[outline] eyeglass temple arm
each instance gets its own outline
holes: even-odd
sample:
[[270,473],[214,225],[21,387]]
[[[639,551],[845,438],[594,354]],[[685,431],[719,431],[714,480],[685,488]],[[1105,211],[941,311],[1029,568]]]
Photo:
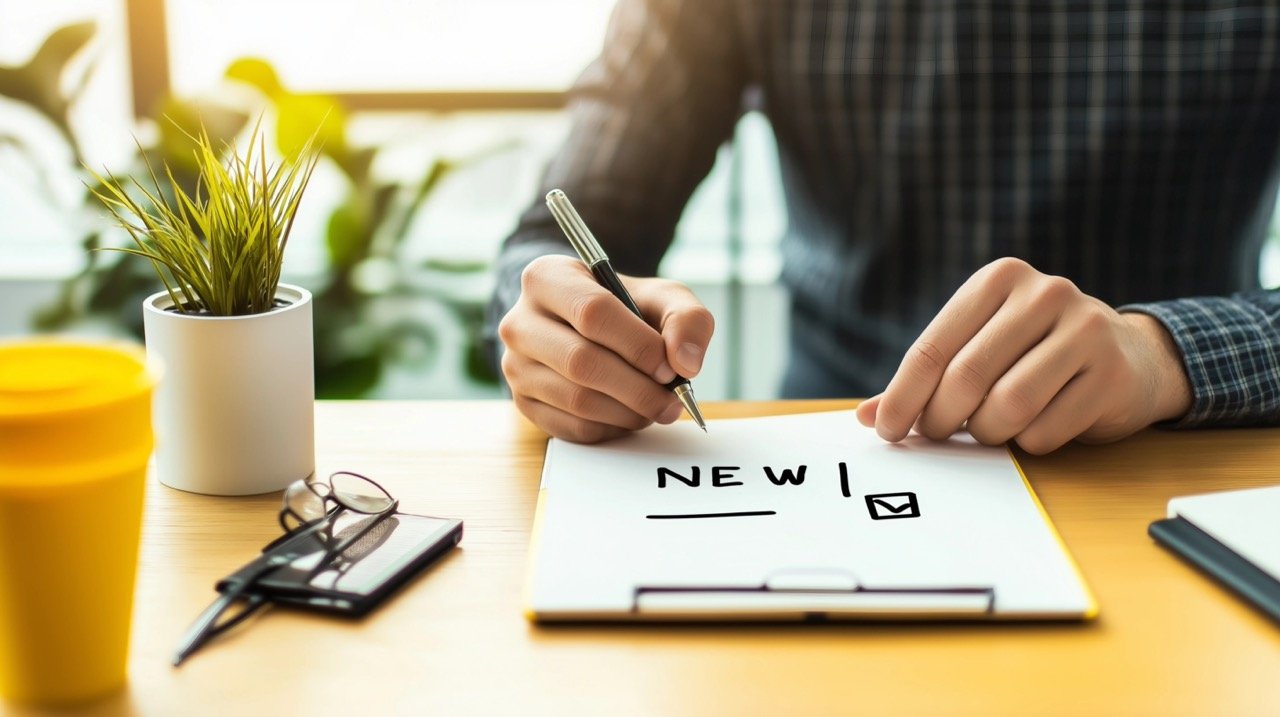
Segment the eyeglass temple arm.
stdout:
[[[223,593],[201,613],[184,635],[171,661],[175,667],[181,665],[188,657],[213,638],[245,620],[268,601],[266,597],[258,593],[248,594],[246,605],[242,611],[226,622],[218,624],[218,619],[239,600],[244,597],[247,590],[267,574],[291,562],[293,557],[273,556],[254,572]],[[390,507],[355,534],[346,538],[328,550],[320,562],[311,572],[311,578],[316,575],[336,557],[340,555],[382,520],[396,512],[399,502],[394,499]],[[268,545],[267,550],[287,538],[293,538],[297,531],[292,531]],[[331,511],[326,517],[331,517],[335,511]]]
[[[216,636],[242,622],[266,603],[266,598],[259,594],[250,594],[245,598],[247,589],[265,575],[289,563],[290,559],[280,556],[274,556],[248,577],[235,583],[233,587],[224,592],[200,614],[184,635],[172,659],[172,663],[175,667],[179,666],[192,654]],[[247,603],[240,613],[220,625],[217,620],[239,600],[243,598],[247,599]]]

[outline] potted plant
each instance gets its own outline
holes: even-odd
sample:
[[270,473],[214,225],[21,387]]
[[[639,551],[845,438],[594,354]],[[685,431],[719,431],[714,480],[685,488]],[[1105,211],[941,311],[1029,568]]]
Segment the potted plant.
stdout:
[[298,151],[269,164],[261,124],[255,125],[243,154],[230,145],[217,147],[203,131],[192,137],[198,182],[194,193],[183,190],[166,162],[163,183],[148,161],[150,183],[97,176],[93,192],[130,236],[135,246],[114,249],[150,260],[164,288],[143,302],[145,343],[149,355],[161,359],[164,375],[155,397],[156,468],[160,482],[177,489],[213,495],[249,495],[279,490],[314,471],[314,391],[312,297],[308,290],[280,282],[283,255],[303,193],[319,158],[313,137]]

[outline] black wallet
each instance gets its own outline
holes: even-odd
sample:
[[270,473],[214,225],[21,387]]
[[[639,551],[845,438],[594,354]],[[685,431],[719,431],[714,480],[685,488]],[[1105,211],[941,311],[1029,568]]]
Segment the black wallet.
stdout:
[[[293,556],[290,562],[257,579],[250,591],[273,603],[350,616],[360,616],[369,612],[436,559],[457,545],[462,538],[463,526],[460,520],[401,513],[379,516],[344,513],[332,521],[287,536],[267,547],[262,555],[221,580],[216,587],[220,593],[258,571],[261,565],[280,555]],[[352,535],[359,537],[341,553],[333,553],[328,547]]]

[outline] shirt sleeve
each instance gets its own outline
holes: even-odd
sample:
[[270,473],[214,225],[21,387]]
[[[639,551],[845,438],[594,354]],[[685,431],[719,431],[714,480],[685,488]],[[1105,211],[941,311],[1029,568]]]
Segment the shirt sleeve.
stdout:
[[1280,425],[1280,290],[1241,293],[1228,297],[1191,298],[1121,307],[1120,311],[1145,313],[1162,322],[1172,336],[1180,351],[1193,391],[1192,408],[1182,419],[1170,424],[1174,427],[1263,425]]
[[496,369],[501,348],[495,327],[519,297],[521,272],[536,257],[552,253],[575,255],[542,200],[551,188],[563,189],[608,254],[616,270],[633,275],[653,275],[674,234],[675,226],[690,195],[712,166],[718,147],[730,134],[739,114],[746,73],[736,19],[724,0],[621,0],[613,12],[601,55],[581,75],[570,92],[571,127],[565,143],[549,165],[537,196],[501,249],[495,264],[496,287],[486,315],[485,336],[489,356]]

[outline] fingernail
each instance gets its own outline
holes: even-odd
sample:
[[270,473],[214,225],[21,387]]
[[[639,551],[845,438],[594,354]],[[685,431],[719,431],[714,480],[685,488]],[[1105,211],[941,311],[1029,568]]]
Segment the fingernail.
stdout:
[[658,420],[659,423],[664,424],[669,424],[677,420],[683,411],[682,405],[676,403],[668,407],[661,415]]
[[679,348],[677,352],[677,358],[688,373],[697,373],[701,368],[703,356],[703,350],[695,344],[691,343],[684,343]]
[[664,384],[670,383],[676,377],[676,373],[674,370],[668,363],[663,362],[653,375],[654,379],[659,383]]

